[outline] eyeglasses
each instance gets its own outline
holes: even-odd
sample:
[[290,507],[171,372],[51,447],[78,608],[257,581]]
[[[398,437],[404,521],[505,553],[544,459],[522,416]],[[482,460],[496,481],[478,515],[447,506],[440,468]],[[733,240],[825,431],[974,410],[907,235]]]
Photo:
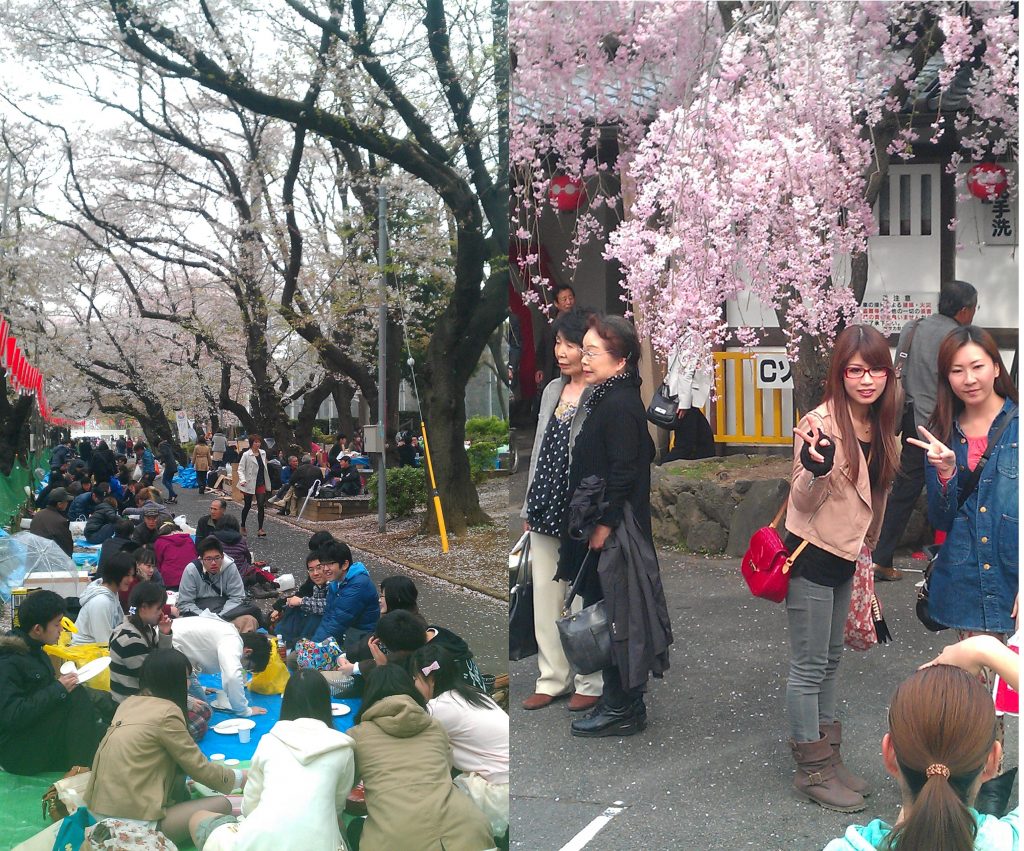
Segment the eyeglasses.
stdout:
[[610,353],[602,350],[598,350],[582,349],[582,359],[590,360]]
[[205,563],[215,563],[221,561],[224,556],[219,554],[214,556],[204,556],[200,559]]
[[887,367],[874,367],[867,369],[860,366],[849,366],[844,369],[844,374],[847,379],[861,379],[867,373],[873,378],[882,378],[887,376],[891,370]]

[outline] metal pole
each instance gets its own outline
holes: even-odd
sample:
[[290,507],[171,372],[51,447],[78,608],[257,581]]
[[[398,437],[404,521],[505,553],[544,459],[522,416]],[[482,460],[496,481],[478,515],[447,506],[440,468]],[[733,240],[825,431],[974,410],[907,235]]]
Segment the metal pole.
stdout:
[[378,436],[380,455],[378,474],[378,531],[384,533],[386,529],[386,401],[387,397],[386,378],[386,338],[387,308],[386,275],[387,246],[386,225],[387,201],[384,187],[382,182],[378,188],[378,248],[379,280],[378,393]]

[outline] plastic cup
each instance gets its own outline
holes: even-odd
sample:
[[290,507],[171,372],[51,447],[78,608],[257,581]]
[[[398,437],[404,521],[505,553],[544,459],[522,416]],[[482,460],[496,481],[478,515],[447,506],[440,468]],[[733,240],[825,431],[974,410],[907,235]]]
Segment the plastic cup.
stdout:
[[244,728],[238,730],[239,739],[240,743],[244,744],[250,742],[250,736],[251,732],[249,728]]

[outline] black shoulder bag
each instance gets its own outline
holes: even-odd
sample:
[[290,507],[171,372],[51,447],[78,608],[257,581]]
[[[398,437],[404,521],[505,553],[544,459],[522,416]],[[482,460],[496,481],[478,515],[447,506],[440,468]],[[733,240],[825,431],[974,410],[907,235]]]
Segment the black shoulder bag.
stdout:
[[[949,628],[930,617],[929,590],[931,573],[942,546],[931,545],[924,548],[924,552],[930,557],[924,572],[924,581],[919,590],[915,609],[918,619],[929,631],[938,632]],[[1007,411],[1003,421],[993,436],[971,475],[958,495],[958,513],[979,484],[981,475],[988,460],[1016,412],[1018,408],[1014,404]]]

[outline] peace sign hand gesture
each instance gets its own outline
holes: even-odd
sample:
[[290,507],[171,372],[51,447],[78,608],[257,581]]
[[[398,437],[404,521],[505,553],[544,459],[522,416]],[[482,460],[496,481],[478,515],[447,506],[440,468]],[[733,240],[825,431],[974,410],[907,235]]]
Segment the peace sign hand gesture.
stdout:
[[834,443],[829,436],[816,427],[812,427],[808,432],[794,427],[794,434],[800,437],[804,444],[801,449],[800,460],[804,467],[815,476],[823,476],[831,470],[834,461],[835,447]]
[[923,426],[918,426],[918,431],[925,439],[924,441],[908,437],[907,442],[926,451],[926,457],[928,461],[936,470],[940,477],[947,480],[951,478],[956,470],[956,461],[954,452],[935,437]]

